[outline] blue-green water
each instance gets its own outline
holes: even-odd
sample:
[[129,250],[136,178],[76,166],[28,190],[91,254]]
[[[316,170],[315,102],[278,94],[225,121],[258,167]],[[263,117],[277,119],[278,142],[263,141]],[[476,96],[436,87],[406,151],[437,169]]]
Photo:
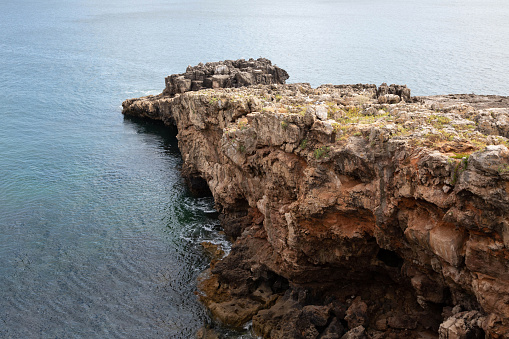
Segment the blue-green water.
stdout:
[[194,199],[187,192],[178,171],[180,159],[173,132],[157,125],[123,120],[120,103],[127,98],[161,92],[165,75],[183,72],[189,63],[265,56],[289,72],[291,82],[332,83],[405,83],[418,95],[458,92],[509,95],[509,4],[506,0],[426,1],[278,1],[144,1],[54,0],[48,1],[0,0],[0,338],[189,338],[209,319],[194,296],[196,276],[208,265],[198,244],[203,240],[224,241],[217,232],[218,224],[211,199]]

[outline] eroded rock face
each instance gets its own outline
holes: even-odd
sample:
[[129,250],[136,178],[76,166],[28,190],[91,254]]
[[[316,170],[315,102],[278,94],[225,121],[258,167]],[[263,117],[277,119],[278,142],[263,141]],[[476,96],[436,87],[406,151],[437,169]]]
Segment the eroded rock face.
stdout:
[[[488,336],[501,339],[509,334],[509,143],[499,129],[490,129],[480,122],[484,112],[492,110],[485,99],[481,108],[455,98],[451,105],[445,100],[411,99],[404,87],[364,85],[323,86],[314,89],[305,84],[260,85],[243,88],[210,89],[186,93],[170,98],[131,100],[124,105],[125,113],[154,118],[177,126],[185,176],[204,179],[212,193],[225,230],[234,242],[230,255],[216,263],[201,279],[202,300],[217,318],[235,327],[252,318],[254,331],[267,338],[283,338],[289,332],[293,338],[389,338],[439,336],[446,338]],[[400,99],[389,100],[388,94]]]
[[439,330],[440,337],[446,339],[456,339],[479,338],[484,338],[485,334],[482,329],[482,325],[483,317],[479,312],[475,311],[468,311],[455,314],[442,323]]
[[271,61],[263,58],[246,60],[242,59],[234,61],[229,60],[218,62],[212,62],[195,66],[189,66],[185,73],[171,75],[165,79],[165,89],[163,93],[167,95],[173,95],[207,88],[211,88],[215,89],[220,88],[248,86],[258,84],[270,85],[271,84],[284,84],[289,77],[286,71],[276,66],[272,65]]
[[410,93],[410,89],[405,85],[400,85],[392,84],[389,86],[385,83],[384,83],[378,87],[376,93],[378,99],[380,103],[385,103],[394,104],[400,102],[401,100],[410,101],[411,97]]
[[[245,60],[241,59],[233,61],[229,60],[208,63],[195,66],[188,66],[185,73],[171,75],[165,78],[165,88],[161,94],[157,95],[152,95],[141,98],[130,99],[123,101],[123,114],[129,116],[147,118],[154,120],[160,120],[167,124],[174,124],[171,109],[171,105],[175,96],[186,92],[210,88],[214,89],[223,88],[235,88],[249,86],[259,84],[265,85],[278,84],[284,84],[289,77],[288,73],[284,70],[272,64],[270,60],[263,58]],[[193,184],[192,180],[187,184]]]

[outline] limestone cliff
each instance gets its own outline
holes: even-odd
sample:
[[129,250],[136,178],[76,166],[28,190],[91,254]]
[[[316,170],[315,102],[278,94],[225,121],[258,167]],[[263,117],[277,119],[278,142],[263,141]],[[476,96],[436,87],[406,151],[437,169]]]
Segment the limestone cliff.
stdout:
[[470,338],[505,338],[509,334],[509,97],[455,95],[431,97],[410,97],[410,90],[404,86],[346,85],[325,85],[314,89],[306,84],[272,84],[246,87],[206,89],[124,101],[124,114],[158,119],[177,126],[179,145],[183,159],[183,174],[195,190],[212,192],[224,229],[234,242],[230,255],[212,265],[200,282],[202,301],[217,319],[232,326],[239,326],[252,318],[254,331],[266,338]]

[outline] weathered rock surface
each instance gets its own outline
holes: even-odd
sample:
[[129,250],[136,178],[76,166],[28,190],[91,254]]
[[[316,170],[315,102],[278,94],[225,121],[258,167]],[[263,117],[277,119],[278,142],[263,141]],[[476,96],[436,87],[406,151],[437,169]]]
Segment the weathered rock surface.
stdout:
[[508,98],[483,96],[450,96],[411,98],[406,86],[326,85],[314,89],[305,84],[259,85],[243,88],[209,89],[175,95],[126,100],[124,114],[152,118],[177,126],[179,144],[183,159],[183,174],[195,188],[206,187],[213,194],[225,231],[234,241],[230,254],[216,263],[200,280],[201,299],[216,318],[232,326],[239,326],[252,318],[255,332],[267,338],[432,338],[475,338],[479,337],[504,338],[509,336],[509,146],[506,132]]
[[174,124],[171,112],[171,103],[176,95],[191,91],[196,91],[208,88],[216,89],[221,88],[235,88],[260,84],[264,85],[279,84],[284,84],[289,77],[288,73],[284,70],[272,64],[270,60],[263,58],[246,60],[242,59],[233,61],[229,60],[217,62],[212,62],[195,66],[188,66],[186,72],[181,74],[174,74],[165,78],[165,88],[161,94],[147,96],[140,99],[129,99],[123,102],[123,114],[127,116],[142,117],[157,120],[161,120],[167,124]]
[[441,338],[448,339],[475,338],[480,338],[484,337],[484,332],[482,329],[482,321],[483,317],[479,312],[475,311],[464,312],[458,313],[452,316],[440,325],[439,333]]
[[233,61],[229,60],[218,62],[212,62],[195,66],[188,66],[186,73],[170,75],[165,80],[166,87],[163,93],[167,95],[173,95],[207,88],[211,88],[215,89],[219,88],[248,86],[256,84],[262,84],[266,85],[275,84],[284,84],[289,77],[286,71],[276,66],[272,65],[271,60],[260,58],[256,60],[252,59],[246,60],[241,59]]

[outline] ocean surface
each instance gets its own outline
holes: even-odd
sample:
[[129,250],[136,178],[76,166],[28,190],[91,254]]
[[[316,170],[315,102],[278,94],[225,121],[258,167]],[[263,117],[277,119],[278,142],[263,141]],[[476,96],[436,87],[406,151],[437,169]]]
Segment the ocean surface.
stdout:
[[159,93],[164,88],[164,76],[185,71],[188,64],[229,59],[267,57],[290,74],[289,82],[330,83],[406,83],[415,95],[466,93],[509,95],[509,0],[369,0],[275,1],[209,0],[205,1],[121,0],[0,0],[0,338],[192,338],[197,329],[212,321],[196,299],[196,278],[208,265],[199,242],[210,241],[229,246],[219,232],[220,228],[211,198],[196,199],[188,193],[179,172],[181,160],[173,130],[151,123],[125,120],[121,114],[121,102],[127,98]]

